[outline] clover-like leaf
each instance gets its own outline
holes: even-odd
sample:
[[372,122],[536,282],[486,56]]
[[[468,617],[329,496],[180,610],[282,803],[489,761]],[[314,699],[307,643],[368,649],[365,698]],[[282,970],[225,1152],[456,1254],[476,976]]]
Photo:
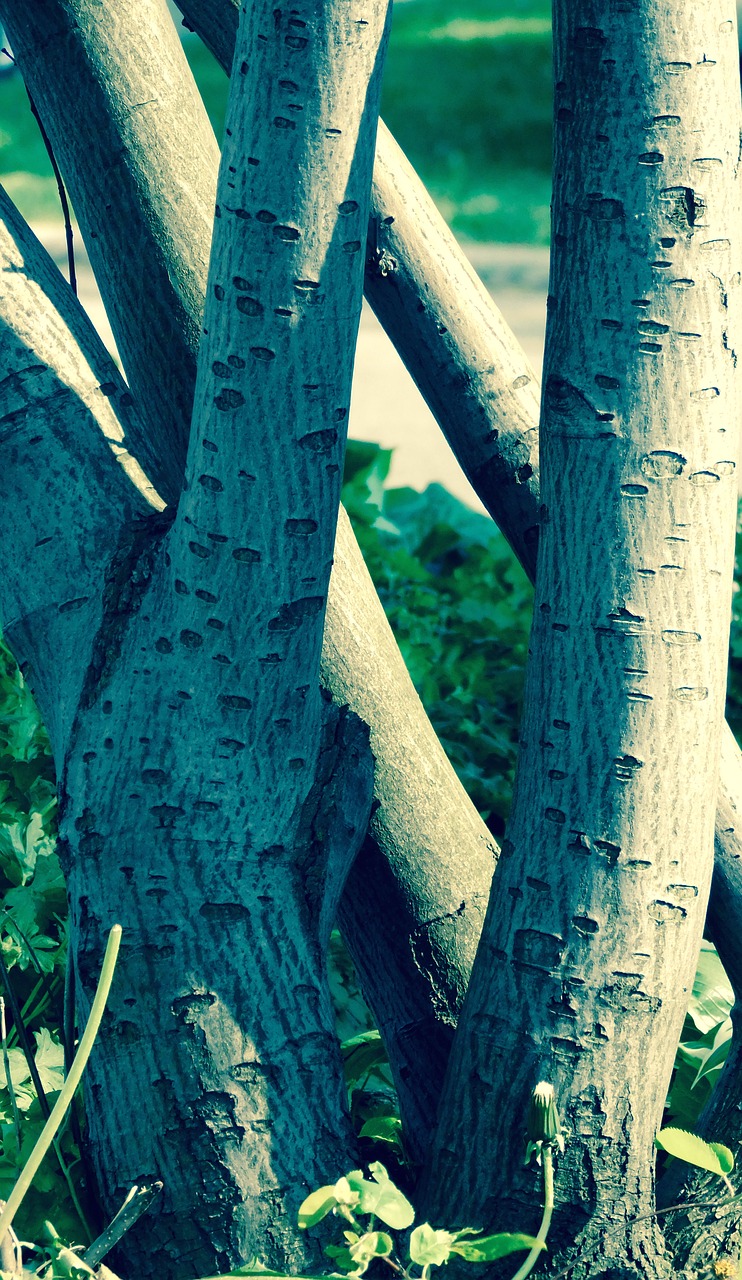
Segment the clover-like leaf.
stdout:
[[391,1238],[387,1233],[379,1231],[374,1231],[363,1234],[360,1238],[350,1245],[349,1250],[351,1256],[355,1262],[367,1265],[373,1258],[389,1256],[392,1252],[393,1242]]

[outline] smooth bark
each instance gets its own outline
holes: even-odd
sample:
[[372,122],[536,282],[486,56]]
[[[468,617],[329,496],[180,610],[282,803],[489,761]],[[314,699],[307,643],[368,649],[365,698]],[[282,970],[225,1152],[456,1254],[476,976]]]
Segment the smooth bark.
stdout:
[[659,1124],[697,956],[711,876],[736,506],[737,389],[734,322],[727,300],[739,238],[737,197],[738,115],[725,111],[738,73],[734,27],[722,5],[638,3],[617,16],[607,0],[591,9],[591,26],[572,3],[555,4],[555,148],[552,253],[541,445],[543,507],[534,620],[514,806],[444,1090],[424,1208],[435,1218],[456,1204],[457,1220],[510,1229],[531,1227],[536,1177],[520,1165],[529,1093],[539,1079],[553,1083],[570,1137],[559,1163],[550,1266],[574,1276],[665,1275],[661,1237],[653,1219],[634,1220],[653,1210],[654,1134]]

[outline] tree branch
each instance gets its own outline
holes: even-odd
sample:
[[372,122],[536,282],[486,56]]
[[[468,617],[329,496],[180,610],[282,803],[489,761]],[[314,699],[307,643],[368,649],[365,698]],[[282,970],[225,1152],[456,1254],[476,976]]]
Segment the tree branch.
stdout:
[[[446,790],[434,795],[422,783],[431,754],[438,757],[438,768],[445,774],[439,745],[433,746],[426,719],[405,674],[396,673],[397,716],[412,729],[403,760],[387,767],[383,753],[389,749],[390,734],[380,725],[374,748],[377,759],[376,796],[382,803],[374,818],[374,836],[354,869],[354,879],[368,883],[377,873],[379,852],[391,871],[390,890],[397,886],[396,910],[388,896],[372,929],[367,913],[356,944],[350,939],[368,991],[388,1043],[405,1045],[406,1068],[416,1056],[421,1063],[446,1057],[430,1051],[430,1030],[423,1011],[433,1007],[443,1042],[447,1043],[466,979],[478,934],[478,909],[451,915],[469,896],[475,904],[487,891],[495,846],[454,779],[449,779]],[[412,175],[382,181],[383,167],[378,160],[375,181],[379,205],[381,245],[397,265],[387,277],[379,275],[377,262],[367,265],[367,292],[375,290],[377,311],[391,328],[394,314],[401,318],[392,334],[412,364],[417,359],[419,384],[432,399],[437,386],[448,386],[433,409],[448,422],[446,434],[464,460],[484,499],[508,533],[531,574],[535,568],[535,543],[526,534],[538,524],[538,503],[534,477],[523,476],[523,468],[533,464],[538,388],[535,381],[513,389],[512,382],[530,375],[514,340],[508,337],[493,307],[488,311],[478,285],[464,283],[472,277],[458,249],[456,268],[442,248],[443,222],[429,211],[430,225],[418,244],[411,240],[416,222],[430,203]],[[368,646],[364,666],[358,665],[353,680],[337,655],[329,662],[327,653],[340,654],[331,627],[343,628],[346,643],[357,634],[358,595],[337,589],[339,566],[358,562],[357,546],[348,527],[340,525],[331,590],[343,605],[329,612],[324,673],[330,687],[345,688],[350,705],[395,703],[391,682],[380,697],[379,675]],[[416,891],[421,891],[434,849],[438,895],[421,914],[429,926],[443,918],[457,938],[447,954],[458,958],[452,971],[438,946],[430,957],[431,968],[421,966],[411,944],[401,939],[415,938],[419,919],[409,920],[410,928],[399,927],[410,907],[410,867],[417,862]],[[186,412],[192,386],[187,370],[193,366],[200,302],[194,302],[196,269],[174,315],[191,314],[169,356],[154,353],[164,320],[154,321],[147,348],[149,368],[171,364],[180,369],[176,419]],[[229,42],[236,30],[237,7],[232,0],[204,0],[198,6],[183,0],[182,10],[224,64],[229,65]],[[400,1009],[383,1013],[383,993],[363,955],[372,936],[391,959],[402,948],[407,956],[390,984],[409,1001],[406,1014]],[[135,316],[168,309],[153,298],[148,304],[141,291],[147,283],[130,254],[111,283],[111,297],[123,286],[136,298],[130,309]],[[198,221],[195,211],[208,205],[207,189],[213,190],[208,164],[182,191],[178,214],[169,209],[174,224],[180,216],[185,229]],[[477,420],[463,373],[472,365],[486,372],[477,378],[477,394],[489,388],[486,429],[471,434],[469,445],[460,442],[469,422]],[[174,249],[169,232],[162,242],[168,280],[184,280],[182,251],[187,232],[181,230]],[[435,273],[446,284],[454,271],[457,284],[450,303],[444,297],[427,295],[427,312],[418,312],[422,281]],[[469,890],[453,907],[445,881],[461,883],[456,867],[467,855],[470,860]],[[405,846],[416,854],[400,859],[394,811],[408,814],[413,824]],[[461,314],[471,315],[476,294],[476,308],[482,307],[481,326],[466,343],[458,338]],[[447,834],[454,813],[472,831],[468,852]],[[501,379],[491,372],[493,343],[509,370]],[[176,485],[177,453],[175,449],[166,460],[171,495]],[[500,431],[504,461],[501,465],[490,452],[494,431]],[[710,925],[721,908],[715,883],[709,910]],[[160,172],[176,173],[178,164],[159,154]],[[373,609],[366,598],[380,631],[385,622],[377,600]],[[440,325],[448,330],[436,350],[432,331]],[[724,856],[724,830],[717,830],[717,859]],[[199,254],[198,235],[191,235],[189,256]],[[207,235],[203,232],[199,261],[205,264]],[[106,240],[109,261],[116,261],[116,249]],[[499,414],[499,405],[504,402],[515,418]],[[428,328],[417,331],[408,324],[416,318]],[[481,451],[484,435],[490,436],[484,458]],[[167,113],[170,104],[160,102],[160,116]],[[729,978],[742,988],[742,974]],[[109,95],[114,95],[115,79],[109,79]],[[727,900],[723,908],[728,916],[733,904]],[[464,307],[460,290],[469,289]],[[406,207],[417,210],[415,217],[407,216]],[[453,308],[454,323],[444,323]],[[505,394],[504,401],[496,397],[497,390]],[[345,925],[350,932],[350,911]],[[433,1080],[431,1098],[437,1091]],[[110,56],[105,65],[112,71]]]
[[[610,0],[596,0],[588,29],[570,0],[555,3],[555,147],[549,318],[547,324],[541,449],[544,507],[519,759],[511,817],[442,1097],[423,1206],[431,1215],[454,1203],[459,1219],[510,1227],[530,1192],[530,1178],[517,1170],[525,1102],[536,1079],[553,1083],[572,1135],[560,1163],[556,1269],[570,1248],[574,1276],[659,1275],[654,1235],[633,1229],[636,1212],[654,1208],[654,1133],[660,1119],[697,959],[713,865],[712,837],[723,713],[736,503],[739,380],[727,339],[733,324],[724,281],[732,278],[739,233],[738,120],[722,106],[739,94],[738,52],[732,24],[691,4],[641,6],[617,20]],[[584,1250],[617,1208],[625,1220],[623,1239],[607,1239],[600,1259],[584,1261]],[[679,48],[705,51],[682,77],[668,73]],[[703,203],[702,222],[687,213],[685,198]]]
[[[410,372],[479,497],[501,527],[527,571],[534,577],[538,528],[538,424],[539,384],[521,347],[482,284],[389,130],[379,121],[367,245],[365,295]],[[176,0],[188,26],[201,37],[228,74],[231,68],[241,0]]]
[[120,0],[107,7],[90,0],[41,0],[30,7],[22,0],[1,0],[0,13],[16,59],[52,143],[77,216],[131,389],[147,433],[135,443],[142,467],[167,501],[175,502],[181,488],[211,235],[218,147],[164,0]]
[[121,526],[161,505],[125,446],[129,434],[137,435],[136,415],[126,385],[71,290],[4,192],[0,190],[0,255],[4,265],[0,307],[0,468],[5,495],[1,568],[3,629],[20,661],[30,664],[28,675],[56,744],[65,743],[100,612],[104,573]]
[[[355,342],[362,300],[364,235],[367,222],[381,75],[387,36],[387,0],[367,4],[363,23],[346,6],[310,4],[269,18],[261,4],[243,12],[229,102],[185,487],[168,543],[175,576],[191,590],[209,589],[230,618],[228,643],[237,651],[255,697],[249,723],[260,744],[284,721],[270,757],[281,776],[279,794],[269,785],[271,820],[281,830],[313,774],[308,752],[316,750],[321,703],[318,682],[324,617],[340,491]],[[223,650],[227,636],[212,636]]]

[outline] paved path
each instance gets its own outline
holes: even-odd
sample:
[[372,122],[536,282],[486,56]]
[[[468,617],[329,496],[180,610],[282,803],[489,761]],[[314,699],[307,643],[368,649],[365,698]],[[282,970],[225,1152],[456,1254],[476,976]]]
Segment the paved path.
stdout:
[[[436,480],[476,508],[480,505],[421,396],[394,349],[368,307],[364,304],[357,353],[350,417],[350,435],[356,439],[373,441],[394,449],[390,480],[391,485],[411,485],[419,489]],[[541,370],[548,273],[548,250],[531,246],[472,244],[467,249],[473,264],[524,347],[533,368]],[[79,235],[75,236],[79,297],[108,347],[115,351],[112,334]],[[41,223],[35,231],[66,275],[66,256],[62,226]]]

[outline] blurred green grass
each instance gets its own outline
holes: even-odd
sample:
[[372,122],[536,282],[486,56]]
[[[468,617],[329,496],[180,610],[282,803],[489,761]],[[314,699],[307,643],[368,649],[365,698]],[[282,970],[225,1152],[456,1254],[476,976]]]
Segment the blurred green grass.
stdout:
[[[457,235],[469,239],[548,244],[551,140],[551,37],[549,0],[397,0],[382,101],[383,116]],[[0,174],[6,189],[28,219],[57,219],[61,213],[49,163],[17,72],[0,78]],[[197,37],[186,36],[185,48],[217,135],[221,138],[228,81]]]

